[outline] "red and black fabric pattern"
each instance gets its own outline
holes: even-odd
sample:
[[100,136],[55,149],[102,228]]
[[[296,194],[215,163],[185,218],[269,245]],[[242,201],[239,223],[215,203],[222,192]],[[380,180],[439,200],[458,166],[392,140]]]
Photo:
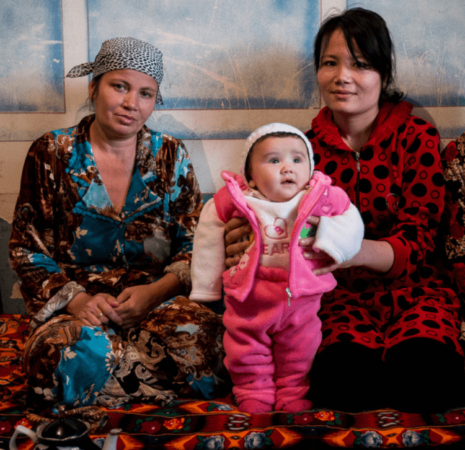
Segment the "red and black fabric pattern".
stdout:
[[314,148],[315,168],[332,177],[334,184],[343,188],[360,211],[364,221],[366,239],[385,240],[392,245],[395,255],[394,265],[388,273],[380,274],[361,267],[356,267],[335,271],[338,287],[323,297],[321,312],[323,339],[320,351],[337,342],[355,342],[370,348],[382,348],[386,350],[399,343],[412,338],[428,338],[436,340],[463,354],[459,342],[459,300],[451,285],[451,273],[436,263],[435,245],[434,241],[444,207],[445,190],[439,150],[439,133],[432,125],[422,119],[410,115],[413,106],[404,101],[397,105],[385,104],[381,109],[368,142],[358,153],[349,148],[342,139],[332,119],[332,112],[325,107],[312,122],[312,128],[307,134]]

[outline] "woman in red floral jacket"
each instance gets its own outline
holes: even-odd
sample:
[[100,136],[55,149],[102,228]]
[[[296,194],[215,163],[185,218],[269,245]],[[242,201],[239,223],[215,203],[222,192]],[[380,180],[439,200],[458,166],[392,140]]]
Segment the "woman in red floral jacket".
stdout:
[[[338,282],[337,288],[323,297],[321,311],[323,341],[311,372],[310,396],[315,406],[350,411],[356,411],[388,407],[407,412],[438,413],[455,406],[464,406],[464,357],[459,341],[459,300],[451,285],[450,273],[442,269],[435,259],[435,237],[444,207],[445,188],[440,160],[438,131],[426,121],[411,115],[412,105],[401,100],[402,94],[393,89],[394,56],[390,36],[384,20],[375,13],[359,7],[330,18],[323,24],[315,40],[314,57],[320,91],[327,106],[320,111],[307,135],[314,148],[315,168],[331,176],[334,184],[343,188],[360,211],[365,224],[365,235],[360,252],[351,260],[338,266],[331,260],[319,273],[333,272]],[[301,243],[309,259],[318,256],[310,249],[314,238],[306,238]],[[237,245],[228,247],[228,254],[237,253]],[[231,233],[226,240],[230,242],[238,236]]]

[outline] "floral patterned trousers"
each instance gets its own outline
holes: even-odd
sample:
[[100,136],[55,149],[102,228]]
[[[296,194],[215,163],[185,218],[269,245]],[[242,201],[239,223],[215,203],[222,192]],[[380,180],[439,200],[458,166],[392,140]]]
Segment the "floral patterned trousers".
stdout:
[[25,346],[24,364],[27,380],[27,410],[37,413],[60,404],[75,408],[92,405],[115,406],[130,401],[145,402],[149,401],[164,404],[179,396],[212,398],[225,394],[230,387],[229,377],[223,365],[224,353],[222,341],[224,330],[221,318],[209,309],[192,302],[185,297],[178,296],[157,307],[138,327],[124,330],[103,325],[93,327],[84,325],[80,320],[69,315],[56,316],[37,329],[29,338]]

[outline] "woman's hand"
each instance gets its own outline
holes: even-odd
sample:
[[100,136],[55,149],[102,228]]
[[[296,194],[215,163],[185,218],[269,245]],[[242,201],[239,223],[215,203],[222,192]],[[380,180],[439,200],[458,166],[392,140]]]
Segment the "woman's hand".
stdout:
[[314,270],[313,273],[318,276],[330,273],[337,269],[347,268],[357,264],[354,262],[355,257],[352,259],[339,264],[329,255],[325,252],[320,250],[313,250],[313,245],[315,241],[314,237],[310,238],[299,239],[299,245],[304,248],[304,258],[310,260],[324,260],[324,265]]
[[[315,251],[313,247],[315,240],[314,236],[309,238],[304,238],[299,240],[299,245],[304,249],[304,258],[309,260],[316,259],[321,259],[326,260],[326,264],[323,266],[314,270],[314,274],[318,276],[326,274],[338,269],[348,268],[355,266],[363,266],[374,271],[382,273],[386,273],[391,269],[394,262],[395,255],[392,247],[387,241],[375,241],[366,239],[362,239],[361,250],[351,259],[339,264],[332,259],[329,255],[322,251]],[[309,224],[318,226],[320,217],[310,216],[307,221]]]
[[135,286],[124,289],[120,295],[116,299],[118,306],[114,311],[122,318],[122,327],[125,329],[130,328],[135,326],[145,319],[150,312],[156,307],[165,301],[179,293],[181,285],[177,276],[169,272],[161,279],[153,283],[145,285]]
[[[320,260],[324,261],[324,266],[314,270],[314,274],[318,276],[326,274],[331,272],[338,268],[342,268],[342,264],[338,264],[332,257],[325,252],[320,250],[314,250],[313,248],[316,238],[314,237],[309,237],[307,238],[303,238],[299,240],[299,246],[303,248],[304,252],[304,258],[308,260]],[[318,227],[320,222],[320,218],[315,216],[309,216],[306,222],[313,226]]]
[[226,223],[225,228],[224,235],[226,258],[225,263],[228,268],[232,267],[238,264],[240,260],[240,254],[245,251],[250,244],[248,241],[239,241],[249,234],[252,230],[246,218],[233,218]]
[[134,326],[141,322],[146,317],[148,313],[161,303],[161,301],[157,302],[157,292],[154,290],[152,285],[143,285],[139,286],[135,286],[124,289],[121,294],[117,298],[118,306],[116,311],[122,319],[123,324],[122,325],[123,328],[129,328]]
[[85,324],[89,326],[98,326],[103,323],[106,324],[111,321],[118,325],[122,325],[123,322],[121,318],[114,309],[120,305],[115,298],[109,294],[102,293],[92,296],[82,292],[75,296],[71,302],[66,306],[65,310],[80,320]]

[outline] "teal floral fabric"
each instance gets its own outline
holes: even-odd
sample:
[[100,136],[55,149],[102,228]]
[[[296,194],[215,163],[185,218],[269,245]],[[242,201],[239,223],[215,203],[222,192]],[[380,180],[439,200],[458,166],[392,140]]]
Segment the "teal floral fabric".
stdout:
[[[51,392],[54,399],[59,399],[62,404],[86,406],[92,405],[113,371],[116,359],[108,334],[99,327],[83,327],[81,329],[80,339],[72,345],[64,347],[60,351],[58,366],[55,371],[56,384]],[[79,376],[79,372],[84,369],[86,376]],[[70,377],[73,373],[77,375]]]
[[49,132],[34,142],[29,150],[24,166],[20,192],[15,211],[9,248],[11,265],[18,278],[27,309],[33,320],[31,326],[35,328],[57,314],[80,290],[93,294],[105,292],[116,296],[126,287],[153,282],[160,278],[164,272],[175,272],[188,289],[190,281],[190,266],[193,234],[202,206],[202,198],[189,156],[182,142],[162,133],[151,131],[145,125],[138,135],[136,165],[124,207],[119,212],[114,208],[99,174],[89,140],[89,128],[95,116],[87,116],[75,127]]
[[26,343],[24,351],[24,368],[27,380],[27,409],[32,412],[57,411],[58,405],[65,405],[69,408],[78,408],[95,405],[113,407],[134,401],[166,404],[180,395],[211,399],[229,392],[231,386],[229,376],[223,364],[224,352],[222,341],[224,330],[221,318],[208,308],[193,302],[183,296],[178,296],[165,302],[156,308],[136,327],[126,330],[121,330],[113,324],[96,326],[86,326],[78,319],[70,315],[63,314],[56,316],[35,330]]

